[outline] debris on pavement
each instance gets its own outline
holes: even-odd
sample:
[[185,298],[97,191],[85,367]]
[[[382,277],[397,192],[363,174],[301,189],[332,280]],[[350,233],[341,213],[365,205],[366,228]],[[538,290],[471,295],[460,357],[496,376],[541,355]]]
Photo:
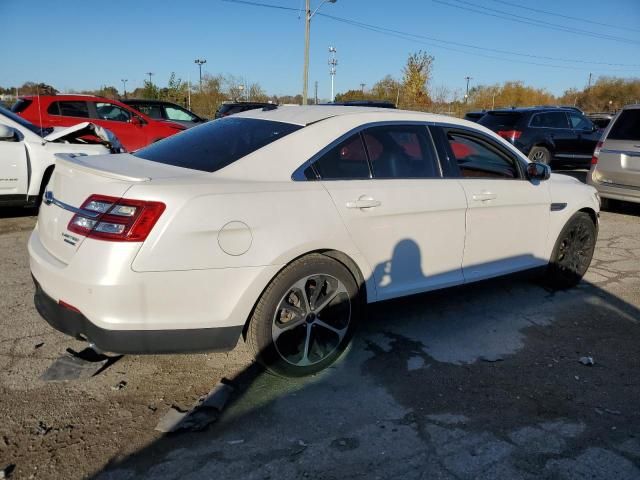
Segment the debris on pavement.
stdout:
[[45,381],[58,381],[87,379],[99,373],[121,358],[123,356],[108,356],[97,352],[91,348],[86,348],[79,352],[77,352],[68,347],[67,353],[55,360],[48,369],[44,372],[40,378]]
[[15,464],[10,464],[0,469],[0,480],[6,479],[10,478],[16,466]]
[[123,380],[122,380],[115,385],[110,388],[113,390],[118,391],[123,389],[127,386],[127,382]]
[[593,366],[595,363],[593,358],[589,356],[584,356],[579,359],[579,361],[580,363],[586,366]]
[[45,343],[46,342],[41,342],[37,343],[34,347],[36,349],[38,349],[42,347]]
[[204,430],[212,423],[218,419],[233,390],[231,386],[220,382],[208,393],[200,398],[196,404],[189,410],[185,410],[173,404],[168,412],[162,417],[154,429],[164,433],[173,433],[181,431],[190,431],[195,432]]
[[35,433],[39,435],[45,435],[49,433],[52,429],[53,427],[48,426],[44,421],[39,421],[38,424],[35,429]]
[[226,442],[230,445],[235,445],[242,444],[244,443],[244,439],[240,439],[238,440],[231,440]]

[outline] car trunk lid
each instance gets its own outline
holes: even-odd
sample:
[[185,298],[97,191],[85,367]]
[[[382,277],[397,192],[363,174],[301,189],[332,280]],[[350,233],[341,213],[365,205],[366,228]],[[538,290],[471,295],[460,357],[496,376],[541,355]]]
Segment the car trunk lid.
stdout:
[[57,154],[56,167],[46,190],[38,219],[38,229],[40,240],[49,253],[65,264],[69,263],[86,238],[69,230],[68,225],[74,215],[80,211],[83,204],[90,196],[95,194],[118,198],[122,198],[133,185],[148,182],[153,178],[168,178],[199,174],[189,170],[165,165],[140,159],[128,154],[84,157],[74,157],[68,154]]

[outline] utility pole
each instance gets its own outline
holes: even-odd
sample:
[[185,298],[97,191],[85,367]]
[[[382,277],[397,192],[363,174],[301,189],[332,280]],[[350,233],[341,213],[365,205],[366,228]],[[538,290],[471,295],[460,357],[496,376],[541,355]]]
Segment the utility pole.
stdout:
[[337,52],[336,48],[330,45],[329,50],[329,59],[328,63],[330,67],[331,85],[331,97],[330,101],[333,102],[335,101],[334,88],[334,80],[336,73],[336,67],[338,63],[336,56]]
[[199,83],[200,91],[202,91],[202,65],[207,63],[206,59],[195,59],[194,62],[196,64],[199,66]]
[[121,79],[121,80],[123,84],[123,96],[126,100],[127,97],[126,84],[128,80],[126,79]]
[[364,88],[366,84],[364,83],[360,83],[361,89],[362,94],[364,94]]
[[469,76],[465,76],[467,77],[464,77],[466,81],[466,88],[465,101],[465,105],[468,101],[469,87],[469,84],[470,80],[474,77]]
[[149,81],[150,85],[154,85],[152,83],[152,76],[155,74],[152,72],[148,72],[145,74],[149,76]]
[[308,105],[308,72],[309,54],[310,32],[310,23],[312,18],[322,6],[325,3],[334,3],[338,0],[323,0],[317,8],[312,13],[311,9],[310,0],[305,0],[305,46],[303,72],[303,92],[302,105]]
[[315,99],[314,104],[317,105],[318,103],[318,81],[315,81],[315,93],[314,97]]
[[590,72],[589,74],[588,85],[587,89],[590,89],[592,80],[592,73]]

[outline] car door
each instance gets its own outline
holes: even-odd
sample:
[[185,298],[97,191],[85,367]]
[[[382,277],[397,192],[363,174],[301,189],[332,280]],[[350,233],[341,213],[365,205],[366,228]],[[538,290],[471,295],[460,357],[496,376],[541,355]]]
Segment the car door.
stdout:
[[438,136],[445,150],[444,155],[457,166],[459,173],[459,182],[465,193],[468,206],[466,214],[466,230],[463,263],[464,281],[472,281],[546,264],[548,259],[544,258],[550,210],[550,198],[547,182],[531,182],[525,178],[522,161],[499,142],[485,134],[461,128],[443,127]]
[[367,128],[332,146],[315,161],[313,168],[332,198],[355,244],[372,269],[378,300],[387,299],[463,282],[461,266],[464,245],[466,201],[463,190],[455,179],[443,179],[430,135],[425,125],[390,124]]
[[0,200],[10,195],[26,195],[28,187],[28,173],[27,154],[24,142],[24,136],[16,129],[13,138],[0,138]]
[[543,138],[544,136],[550,144],[554,145],[553,151],[551,152],[554,157],[563,158],[570,154],[572,150],[575,137],[573,130],[569,128],[568,119],[564,111],[550,111],[533,114],[530,123],[530,128],[536,128]]
[[110,102],[102,101],[104,102],[91,102],[93,108],[92,115],[92,121],[112,131],[118,138],[128,151],[132,151],[148,144],[147,136],[142,123],[134,123],[132,112]]
[[601,133],[594,128],[594,124],[586,117],[576,112],[568,112],[569,121],[575,137],[574,143],[572,149],[572,153],[577,160],[590,161],[597,143],[601,137]]

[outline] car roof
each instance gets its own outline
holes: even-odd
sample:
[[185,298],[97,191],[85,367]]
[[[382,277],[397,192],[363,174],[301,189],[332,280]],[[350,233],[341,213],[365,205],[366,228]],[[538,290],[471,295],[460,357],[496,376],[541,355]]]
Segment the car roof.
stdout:
[[281,106],[273,109],[265,110],[259,109],[246,111],[233,115],[239,117],[270,120],[305,126],[333,117],[376,114],[383,120],[391,120],[396,119],[430,121],[446,121],[450,123],[457,123],[461,120],[446,116],[413,111],[400,110],[385,108],[330,105],[332,106],[318,105],[309,106]]
[[173,102],[163,100],[147,99],[134,99],[128,98],[130,99],[123,99],[119,100],[123,103],[128,104],[153,104],[174,105],[179,106],[179,105]]

